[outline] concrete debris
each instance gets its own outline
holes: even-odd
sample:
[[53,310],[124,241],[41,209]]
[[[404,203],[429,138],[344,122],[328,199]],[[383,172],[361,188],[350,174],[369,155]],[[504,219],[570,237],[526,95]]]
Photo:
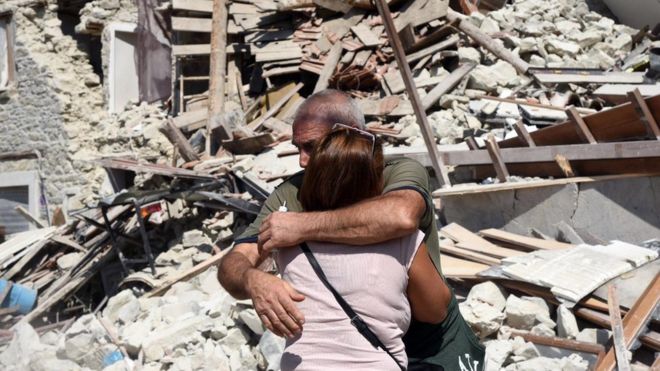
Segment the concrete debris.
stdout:
[[537,324],[542,324],[550,328],[555,328],[555,323],[551,319],[549,315],[549,310],[543,299],[530,297],[524,297],[520,298],[515,295],[510,295],[507,299],[505,311],[506,315],[506,321],[508,325],[514,328],[524,330],[531,330]]
[[575,339],[578,335],[579,331],[576,319],[572,312],[563,304],[562,304],[557,307],[557,332],[559,336],[564,338]]

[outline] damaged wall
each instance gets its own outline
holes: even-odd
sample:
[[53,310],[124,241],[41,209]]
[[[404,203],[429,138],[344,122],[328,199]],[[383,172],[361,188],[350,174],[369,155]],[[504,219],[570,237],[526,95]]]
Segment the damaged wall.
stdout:
[[38,149],[42,157],[41,164],[36,160],[0,161],[0,173],[12,171],[33,171],[41,169],[42,184],[50,210],[63,205],[65,210],[76,209],[93,200],[90,195],[97,196],[106,177],[105,170],[87,161],[103,155],[123,153],[124,154],[158,157],[171,154],[171,146],[157,129],[165,115],[157,105],[132,105],[127,111],[114,116],[107,115],[101,78],[94,73],[87,54],[79,49],[75,39],[62,33],[62,25],[57,13],[57,1],[50,0],[48,4],[17,5],[26,2],[13,0],[0,7],[2,11],[10,11],[16,31],[14,46],[16,66],[16,79],[8,89],[0,94],[0,153]]
[[604,240],[617,239],[636,244],[660,236],[660,216],[657,212],[660,208],[660,177],[647,177],[629,178],[521,189],[475,193],[442,197],[447,222],[455,222],[473,231],[488,228],[499,228],[515,233],[528,235],[532,227],[550,236],[557,236],[557,223],[564,221],[574,228],[587,231],[594,236]]

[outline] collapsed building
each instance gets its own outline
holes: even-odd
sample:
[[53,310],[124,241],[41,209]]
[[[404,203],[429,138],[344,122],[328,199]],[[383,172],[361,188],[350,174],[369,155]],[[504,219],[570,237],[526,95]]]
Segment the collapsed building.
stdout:
[[389,15],[368,2],[288,1],[232,1],[216,10],[212,1],[10,0],[0,6],[0,222],[0,256],[2,321],[0,364],[7,368],[36,369],[277,369],[284,341],[264,329],[249,301],[235,301],[217,284],[215,266],[273,189],[287,177],[299,171],[296,148],[290,144],[292,117],[306,95],[330,87],[350,92],[366,115],[369,130],[384,139],[387,158],[413,157],[427,167],[437,190],[433,194],[439,217],[443,272],[460,294],[462,314],[487,346],[488,370],[572,370],[658,367],[658,269],[660,141],[659,26],[619,24],[606,6],[576,0],[484,2],[431,0],[391,1]]

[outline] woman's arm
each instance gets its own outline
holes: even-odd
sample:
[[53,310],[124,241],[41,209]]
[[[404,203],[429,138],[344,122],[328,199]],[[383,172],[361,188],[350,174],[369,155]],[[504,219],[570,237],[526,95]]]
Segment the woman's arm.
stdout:
[[428,253],[425,243],[422,243],[417,252],[414,258],[408,273],[409,277],[407,292],[411,307],[413,317],[418,321],[429,323],[437,324],[443,321],[447,314],[447,308],[451,299],[451,291],[436,269]]

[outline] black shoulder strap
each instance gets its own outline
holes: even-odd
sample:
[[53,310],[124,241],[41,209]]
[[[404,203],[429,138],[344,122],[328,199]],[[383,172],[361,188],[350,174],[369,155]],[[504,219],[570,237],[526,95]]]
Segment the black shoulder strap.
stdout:
[[321,267],[306,243],[302,242],[301,248],[315,272],[324,285],[332,294],[340,306],[349,318],[351,323],[358,331],[358,332],[370,342],[374,348],[381,348],[392,358],[402,371],[406,369],[406,368],[402,366],[394,356],[380,340],[370,329],[364,321],[335,289],[328,281]]

